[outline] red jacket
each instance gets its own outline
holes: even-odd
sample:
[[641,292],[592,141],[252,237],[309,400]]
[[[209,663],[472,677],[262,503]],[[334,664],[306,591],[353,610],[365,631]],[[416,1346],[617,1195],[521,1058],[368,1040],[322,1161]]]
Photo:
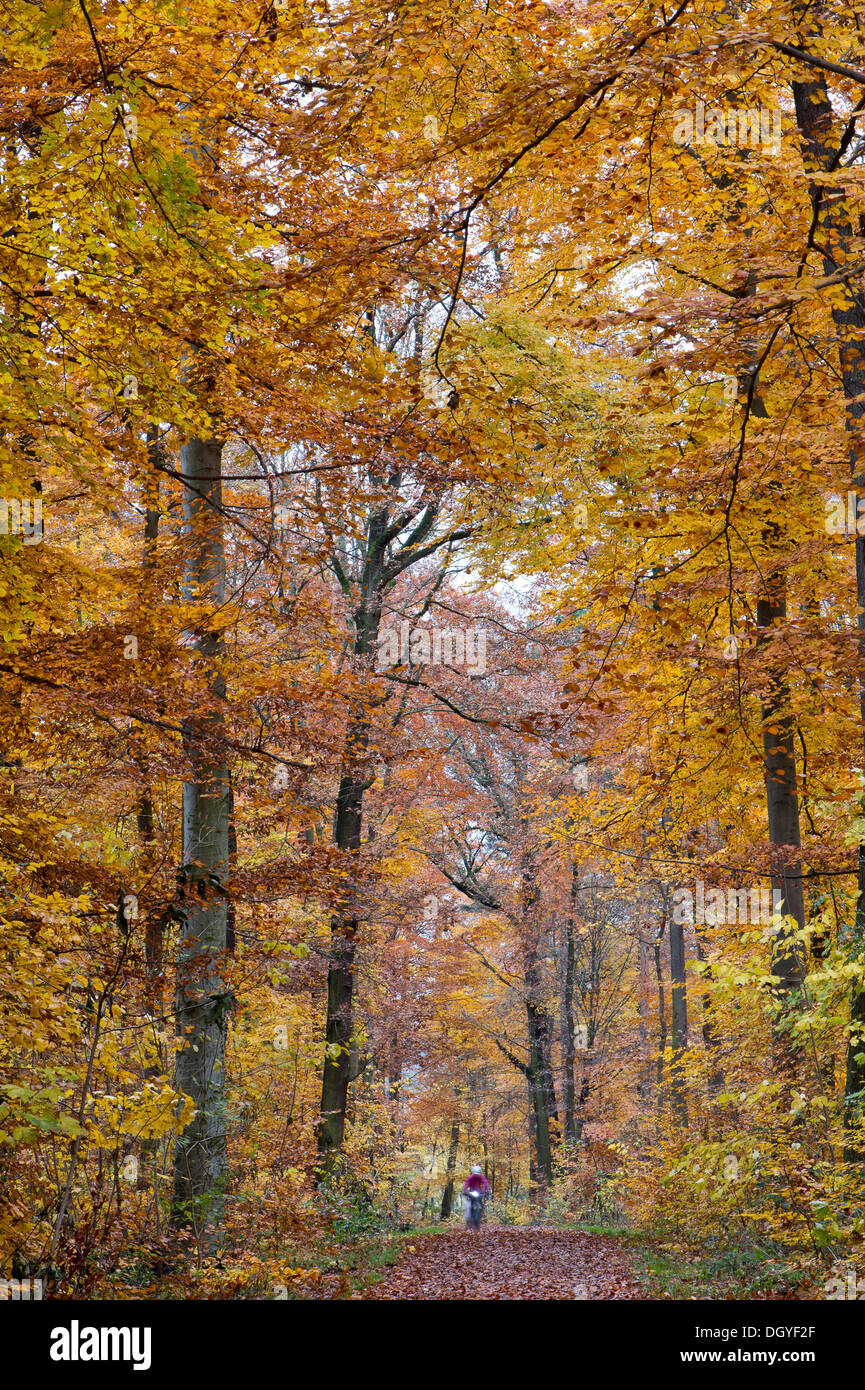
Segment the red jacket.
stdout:
[[464,1185],[463,1192],[466,1193],[472,1192],[486,1195],[491,1192],[491,1187],[488,1181],[484,1175],[470,1174]]

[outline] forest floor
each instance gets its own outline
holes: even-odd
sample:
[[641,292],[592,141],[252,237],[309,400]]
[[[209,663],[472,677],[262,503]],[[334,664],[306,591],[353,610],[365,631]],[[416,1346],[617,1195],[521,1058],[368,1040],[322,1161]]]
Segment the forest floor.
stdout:
[[609,1237],[546,1227],[506,1227],[488,1224],[478,1234],[460,1228],[438,1235],[420,1236],[405,1246],[401,1259],[380,1281],[352,1296],[356,1298],[408,1300],[464,1299],[509,1300],[639,1299],[651,1296],[638,1284],[624,1248]]
[[645,1233],[629,1229],[556,1227],[543,1223],[519,1226],[490,1223],[476,1234],[455,1223],[448,1227],[410,1230],[387,1236],[361,1238],[331,1246],[329,1256],[320,1261],[315,1283],[295,1285],[293,1297],[318,1299],[387,1300],[672,1300],[677,1301],[795,1299],[819,1297],[801,1263],[790,1258],[790,1252],[766,1247],[726,1245],[724,1249],[702,1250],[661,1242]]

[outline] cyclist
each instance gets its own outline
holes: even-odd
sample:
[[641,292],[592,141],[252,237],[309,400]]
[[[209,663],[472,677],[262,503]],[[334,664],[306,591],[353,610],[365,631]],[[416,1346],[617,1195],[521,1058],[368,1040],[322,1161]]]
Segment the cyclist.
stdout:
[[476,1165],[471,1168],[470,1174],[463,1187],[463,1194],[465,1201],[465,1222],[468,1227],[477,1231],[480,1227],[485,1199],[491,1194],[491,1187],[480,1165]]

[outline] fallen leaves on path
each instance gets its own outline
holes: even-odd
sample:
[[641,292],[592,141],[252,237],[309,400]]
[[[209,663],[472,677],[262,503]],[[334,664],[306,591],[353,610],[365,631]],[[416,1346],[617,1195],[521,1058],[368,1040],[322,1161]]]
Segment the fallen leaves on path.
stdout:
[[513,1300],[638,1299],[646,1297],[631,1272],[629,1263],[619,1243],[606,1237],[539,1227],[512,1228],[489,1225],[474,1233],[464,1230],[418,1238],[382,1281],[355,1298],[400,1300],[475,1299]]

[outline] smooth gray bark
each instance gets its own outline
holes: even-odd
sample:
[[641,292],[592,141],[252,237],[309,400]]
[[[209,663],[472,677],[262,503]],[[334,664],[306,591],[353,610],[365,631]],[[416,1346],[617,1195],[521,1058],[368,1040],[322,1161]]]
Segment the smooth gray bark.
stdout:
[[[849,206],[838,201],[837,184],[821,182],[820,172],[836,172],[841,162],[837,125],[824,76],[792,84],[805,168],[809,171],[813,241],[821,250],[825,275],[834,275],[860,258],[857,233],[861,233],[861,227],[853,228]],[[845,423],[847,432],[850,478],[860,498],[865,491],[863,423],[865,416],[865,304],[860,275],[836,285],[830,311],[838,336],[839,362],[846,405]],[[850,1025],[846,1070],[844,1124],[852,1136],[844,1151],[847,1161],[865,1161],[865,1147],[858,1132],[865,1112],[865,990],[854,983],[851,994]],[[862,736],[865,741],[865,678],[860,674],[865,657],[865,536],[855,535],[855,553],[858,641],[860,662],[859,695]],[[865,957],[865,843],[860,843],[858,859],[858,891],[853,950],[858,959]],[[818,21],[814,21],[814,29],[819,34]]]
[[675,921],[675,913],[669,922],[671,990],[671,1037],[672,1051],[670,1077],[672,1107],[677,1120],[681,1125],[686,1126],[688,1121],[687,1099],[682,1064],[687,1042],[688,1019],[687,1015],[686,972],[684,929],[682,924]]
[[460,1121],[459,1116],[454,1116],[452,1122],[446,1172],[446,1180],[441,1203],[440,1220],[445,1222],[450,1216],[453,1208],[454,1182],[460,1130]]
[[773,940],[772,972],[777,980],[776,995],[777,1010],[774,1028],[777,1070],[787,1070],[793,1062],[785,1022],[791,1007],[796,1007],[806,968],[802,947],[791,939],[792,930],[801,931],[804,925],[804,902],[800,848],[801,843],[794,740],[795,729],[785,664],[777,648],[777,630],[785,625],[787,614],[785,576],[780,566],[767,574],[764,593],[757,603],[758,649],[767,651],[767,669],[762,697],[764,768],[770,844],[778,857],[772,887],[782,895],[782,913],[794,919],[795,927],[780,929]]
[[[225,685],[222,638],[203,624],[195,635],[195,666],[208,697],[205,707],[189,715],[184,726],[184,742],[190,773],[183,790],[183,869],[184,921],[178,951],[175,1004],[178,1036],[185,1042],[177,1061],[177,1084],[195,1103],[195,1115],[175,1146],[173,1219],[176,1224],[190,1224],[206,1248],[215,1245],[222,1216],[226,1175],[225,1039],[229,997],[225,978],[227,923],[226,885],[229,865],[229,775],[224,749]],[[225,600],[225,567],[221,511],[221,444],[215,440],[192,439],[181,451],[181,468],[185,483],[184,506],[187,596],[215,613]]]

